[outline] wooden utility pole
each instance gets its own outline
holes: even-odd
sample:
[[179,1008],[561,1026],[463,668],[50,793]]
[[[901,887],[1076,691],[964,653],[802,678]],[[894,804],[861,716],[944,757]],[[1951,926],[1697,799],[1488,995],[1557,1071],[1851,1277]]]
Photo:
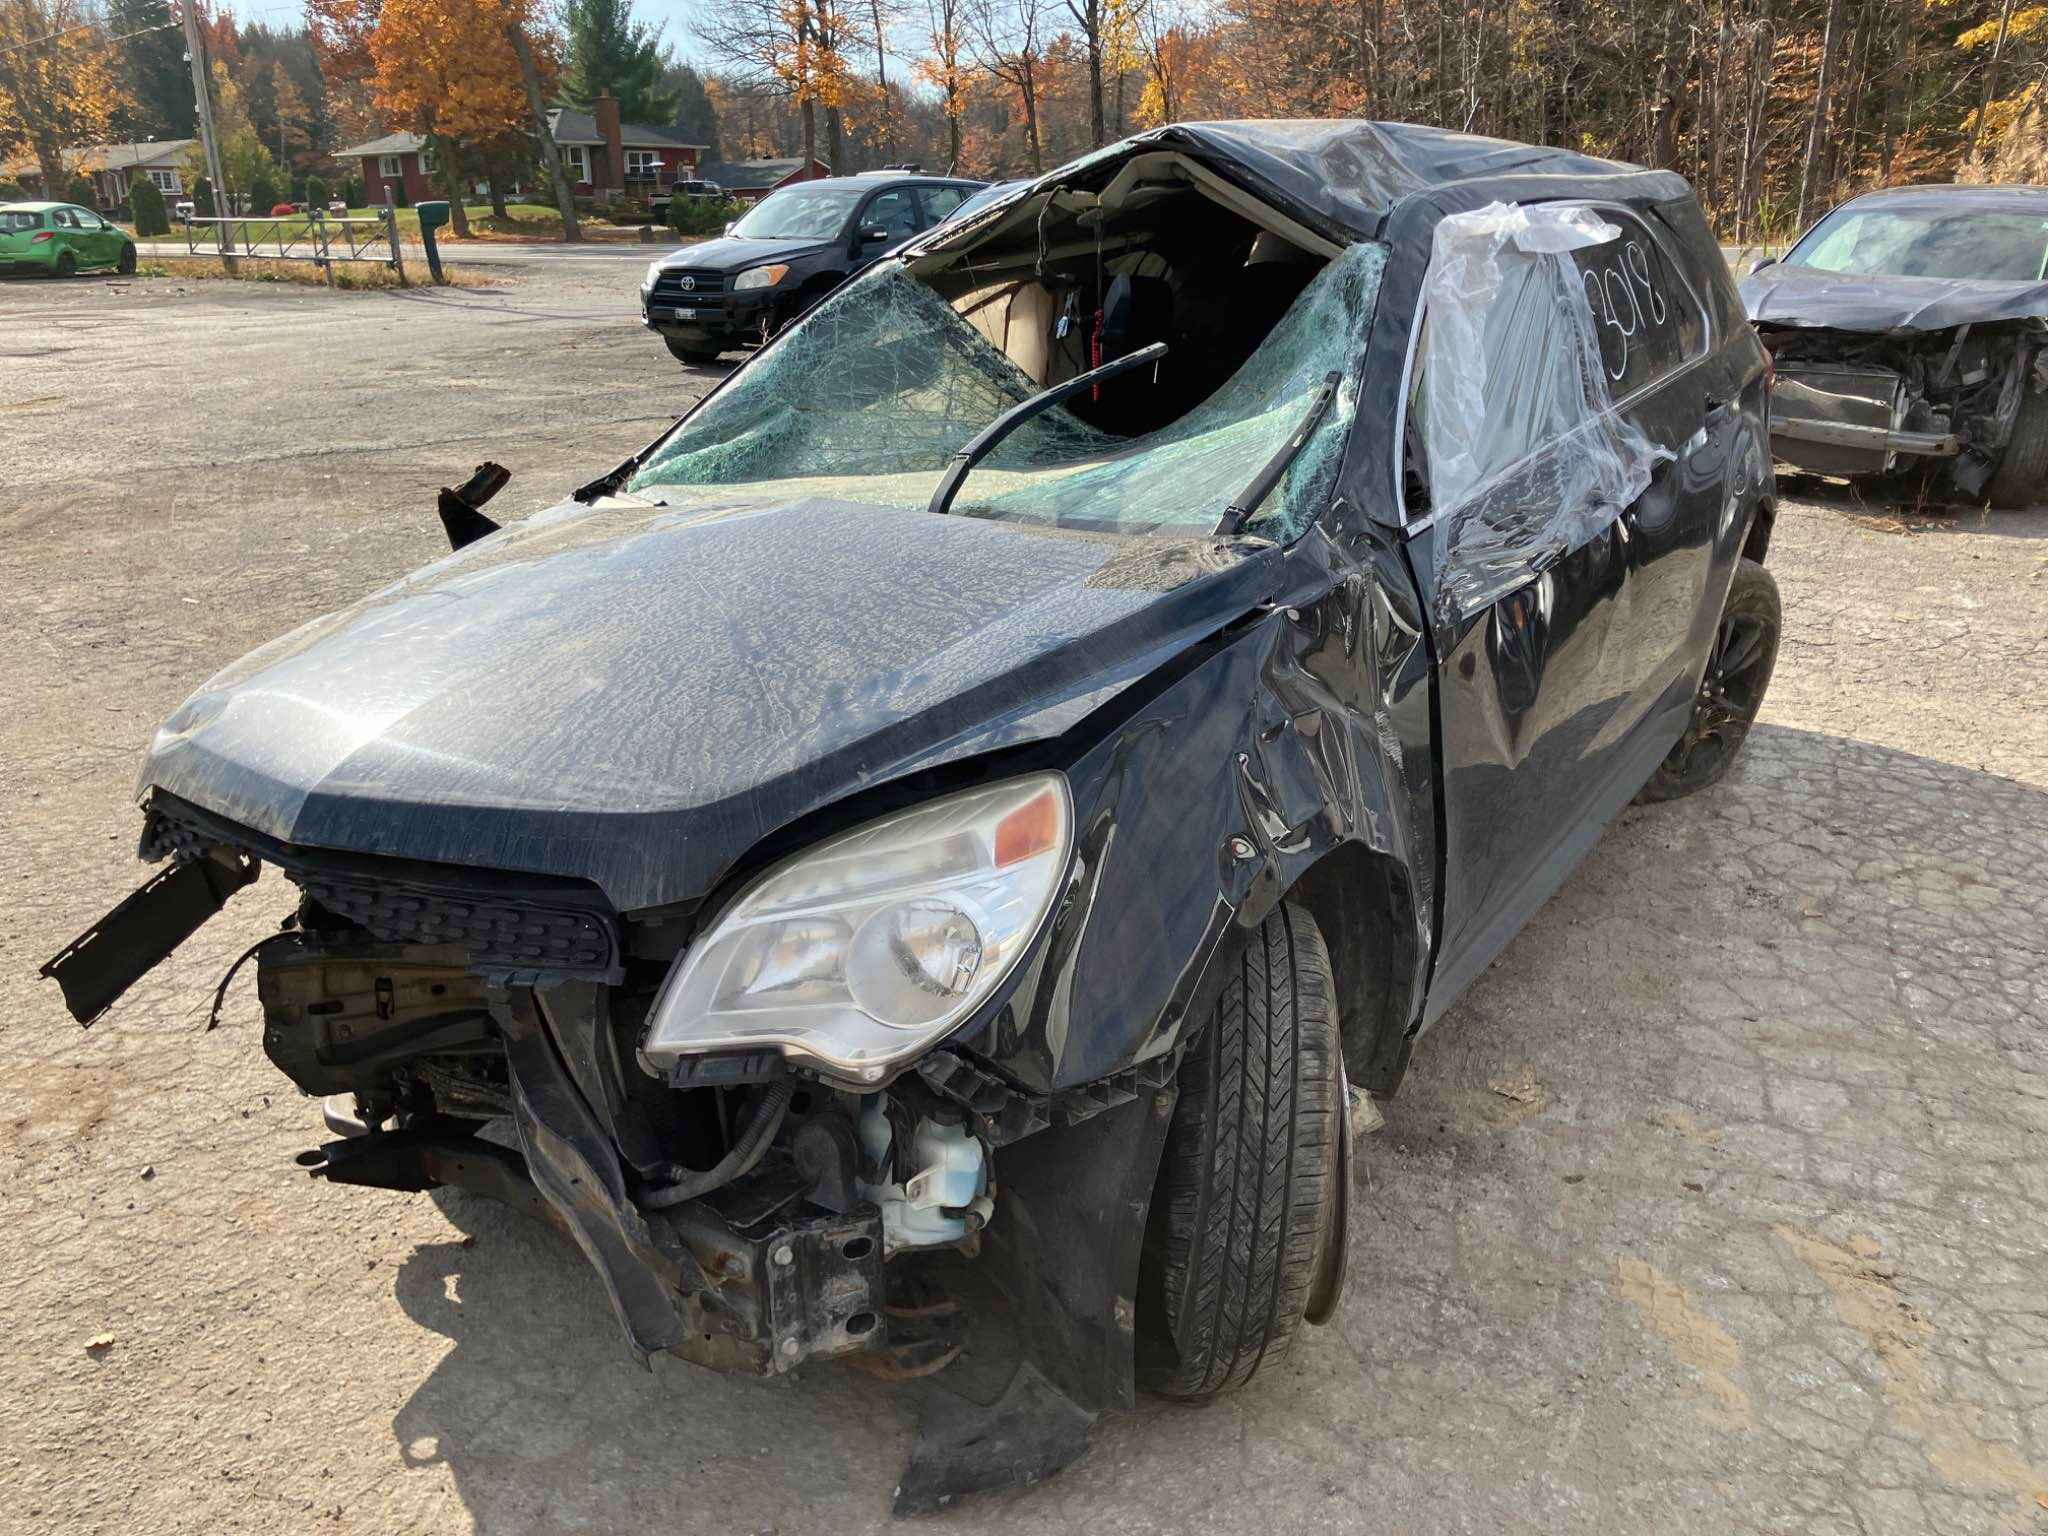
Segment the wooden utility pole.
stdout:
[[[227,191],[221,169],[210,98],[210,75],[198,26],[195,4],[187,3],[178,7],[182,20],[195,93],[198,120],[204,153],[213,190],[214,216],[217,221],[229,217],[226,205]],[[225,223],[216,222],[214,227],[219,251],[224,264],[231,274],[235,268]]]
[[507,34],[518,60],[537,138],[543,152],[563,223],[564,241],[574,243],[581,239],[575,208],[573,188],[567,179],[559,148],[549,127],[530,46],[520,26],[515,22],[507,27]]

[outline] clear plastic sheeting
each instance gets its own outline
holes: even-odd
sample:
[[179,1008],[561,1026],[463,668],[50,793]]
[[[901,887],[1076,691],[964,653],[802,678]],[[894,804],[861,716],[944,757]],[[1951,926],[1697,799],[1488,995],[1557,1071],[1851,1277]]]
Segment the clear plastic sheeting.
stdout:
[[1643,493],[1656,461],[1669,456],[1613,407],[1591,306],[1573,252],[1613,242],[1622,232],[1588,207],[1496,204],[1439,221],[1425,278],[1422,415],[1432,505],[1446,536],[1439,588],[1459,614],[1474,613],[1559,557],[1589,542]]
[[[820,307],[709,401],[646,463],[627,489],[670,505],[690,499],[690,487],[721,487],[721,494],[783,498],[798,493],[906,507],[924,507],[952,455],[1004,411],[1038,392],[1033,382],[939,295],[896,263],[884,263]],[[972,472],[952,510],[956,514],[1130,533],[1215,526],[1232,499],[1299,426],[1328,374],[1340,374],[1338,398],[1247,531],[1283,539],[1305,526],[1328,495],[1357,401],[1357,373],[1384,263],[1384,248],[1362,244],[1348,249],[1313,279],[1253,354],[1208,400],[1157,430],[1127,439],[1103,432],[1058,406],[1025,423]],[[1152,374],[1143,370],[1103,384],[1104,390],[1143,391]]]

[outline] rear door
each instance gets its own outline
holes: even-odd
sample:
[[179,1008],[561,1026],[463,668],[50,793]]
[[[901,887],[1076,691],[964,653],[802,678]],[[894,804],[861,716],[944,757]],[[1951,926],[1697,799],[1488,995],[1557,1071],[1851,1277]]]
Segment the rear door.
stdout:
[[955,185],[924,185],[917,189],[923,216],[922,228],[930,229],[952,215],[970,195],[970,189]]
[[[1437,653],[1445,847],[1442,923],[1428,1013],[1434,1019],[1551,894],[1664,755],[1682,724],[1694,681],[1683,674],[1702,582],[1686,552],[1712,529],[1720,468],[1702,452],[1703,396],[1685,380],[1707,354],[1707,322],[1698,297],[1638,215],[1606,207],[1591,211],[1617,235],[1576,250],[1506,247],[1492,296],[1430,344],[1437,317],[1425,311],[1408,400],[1409,501],[1427,570]],[[1479,443],[1482,461],[1455,497],[1429,502],[1458,446]],[[1431,389],[1429,369],[1458,373],[1468,387]],[[1447,420],[1452,404],[1464,411],[1466,431]]]

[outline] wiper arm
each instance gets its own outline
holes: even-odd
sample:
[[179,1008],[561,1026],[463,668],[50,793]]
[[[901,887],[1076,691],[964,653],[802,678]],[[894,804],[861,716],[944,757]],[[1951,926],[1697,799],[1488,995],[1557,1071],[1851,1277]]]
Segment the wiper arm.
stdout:
[[1227,507],[1214,535],[1223,538],[1237,533],[1270,493],[1317,428],[1333,403],[1340,381],[1340,373],[1332,370],[1318,389],[1299,425],[1253,480]]
[[1124,372],[1158,360],[1169,351],[1166,342],[1155,342],[1137,351],[1045,389],[1004,413],[956,453],[928,505],[929,512],[945,515],[971,470],[1010,434],[1031,419],[1085,389]]

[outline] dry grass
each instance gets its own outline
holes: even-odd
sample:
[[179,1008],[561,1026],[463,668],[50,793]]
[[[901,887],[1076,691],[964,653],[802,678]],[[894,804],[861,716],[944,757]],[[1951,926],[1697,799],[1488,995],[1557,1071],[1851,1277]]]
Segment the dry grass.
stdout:
[[[315,287],[327,287],[327,280],[321,269],[310,261],[237,257],[234,272],[229,272],[219,257],[150,257],[138,262],[137,276],[286,283]],[[397,274],[388,267],[371,263],[333,263],[334,288],[351,290],[392,289],[401,286]],[[446,286],[472,288],[492,286],[492,280],[445,264]],[[424,286],[430,281],[424,260],[409,259],[406,278],[411,286]]]

